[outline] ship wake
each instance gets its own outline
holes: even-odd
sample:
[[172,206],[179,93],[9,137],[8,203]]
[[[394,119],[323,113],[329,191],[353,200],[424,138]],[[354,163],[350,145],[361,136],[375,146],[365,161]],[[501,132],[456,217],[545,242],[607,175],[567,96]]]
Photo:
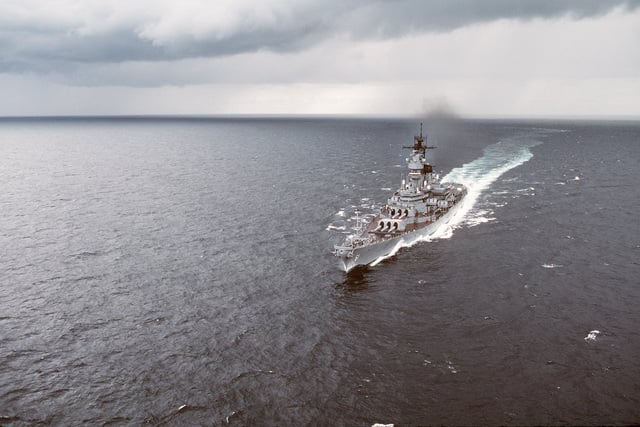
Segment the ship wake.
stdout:
[[[383,260],[393,256],[403,247],[410,247],[419,242],[450,238],[454,230],[464,225],[467,218],[473,211],[479,196],[495,182],[500,176],[530,160],[533,156],[531,148],[543,142],[527,139],[515,139],[500,141],[485,148],[483,156],[471,162],[452,170],[442,178],[441,182],[461,183],[467,187],[468,192],[465,198],[460,202],[460,206],[447,223],[442,223],[435,231],[427,236],[401,239],[390,253],[374,261],[370,266],[375,266]],[[477,224],[478,220],[471,222]]]

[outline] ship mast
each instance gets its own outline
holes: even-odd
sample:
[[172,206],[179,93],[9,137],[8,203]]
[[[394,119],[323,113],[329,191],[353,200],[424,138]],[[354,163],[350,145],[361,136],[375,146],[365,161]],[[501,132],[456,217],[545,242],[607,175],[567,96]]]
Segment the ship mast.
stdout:
[[423,125],[421,122],[420,127],[420,134],[415,136],[413,146],[404,146],[405,149],[412,149],[413,151],[410,157],[406,159],[409,170],[407,185],[403,183],[402,189],[405,194],[402,195],[409,197],[416,197],[416,194],[421,194],[428,185],[431,179],[431,174],[433,170],[431,166],[426,160],[426,150],[437,148],[433,146],[426,145],[426,138],[423,134]]
[[414,146],[403,146],[403,148],[408,149],[413,149],[415,153],[420,153],[426,156],[426,149],[434,149],[438,147],[434,146],[426,146],[426,138],[423,134],[423,124],[421,121],[420,126],[420,134],[415,136],[414,137]]

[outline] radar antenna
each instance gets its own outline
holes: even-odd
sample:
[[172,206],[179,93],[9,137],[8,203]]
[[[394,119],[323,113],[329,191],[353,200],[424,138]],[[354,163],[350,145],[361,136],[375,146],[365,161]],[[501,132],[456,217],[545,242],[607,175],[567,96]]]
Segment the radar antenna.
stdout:
[[424,155],[427,149],[434,149],[438,147],[434,146],[426,146],[426,136],[424,136],[422,131],[423,127],[423,123],[421,121],[420,126],[420,134],[415,136],[414,137],[414,146],[403,146],[403,148],[408,149],[412,149],[417,152],[421,153]]

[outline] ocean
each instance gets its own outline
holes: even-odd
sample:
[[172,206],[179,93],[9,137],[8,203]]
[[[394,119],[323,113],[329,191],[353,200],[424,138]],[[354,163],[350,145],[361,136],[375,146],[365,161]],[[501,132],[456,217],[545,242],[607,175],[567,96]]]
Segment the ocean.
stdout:
[[471,189],[462,214],[428,241],[414,242],[372,266],[343,273],[330,250],[354,229],[356,209],[367,219],[398,188],[413,135],[419,131],[419,119],[123,117],[119,118],[1,118],[0,122],[0,425],[319,425],[370,426],[376,423],[403,425],[584,425],[640,424],[640,121],[473,120],[426,119],[431,161],[444,179],[464,183]]

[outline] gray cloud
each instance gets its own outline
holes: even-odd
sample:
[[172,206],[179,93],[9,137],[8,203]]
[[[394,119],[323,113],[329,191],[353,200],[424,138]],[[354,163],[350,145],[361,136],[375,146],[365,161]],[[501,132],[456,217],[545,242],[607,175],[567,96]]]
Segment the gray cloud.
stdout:
[[564,0],[489,0],[485,1],[465,0],[431,1],[427,0],[407,0],[400,2],[376,2],[354,9],[342,27],[351,28],[350,32],[356,36],[368,37],[372,36],[385,37],[399,36],[407,33],[429,31],[445,32],[469,25],[503,19],[529,20],[534,19],[551,19],[566,16],[577,19],[602,15],[617,7],[634,9],[640,6],[640,1],[634,0],[609,1],[587,0],[582,1]]
[[470,25],[502,19],[528,20],[567,17],[578,19],[602,15],[617,7],[632,9],[640,7],[640,0],[486,0],[482,1],[466,0],[431,1],[427,0],[371,1],[357,0],[293,2],[284,0],[264,3],[257,7],[250,2],[232,2],[224,6],[198,1],[181,4],[178,11],[171,2],[151,1],[139,7],[132,7],[123,2],[101,2],[96,0],[80,3],[69,0],[58,2],[59,8],[55,10],[22,0],[6,0],[0,6],[0,73],[34,72],[38,73],[74,71],[88,64],[167,61],[189,58],[226,56],[263,50],[278,52],[294,52],[306,49],[326,39],[337,35],[359,40],[392,38],[423,32],[446,32]]

